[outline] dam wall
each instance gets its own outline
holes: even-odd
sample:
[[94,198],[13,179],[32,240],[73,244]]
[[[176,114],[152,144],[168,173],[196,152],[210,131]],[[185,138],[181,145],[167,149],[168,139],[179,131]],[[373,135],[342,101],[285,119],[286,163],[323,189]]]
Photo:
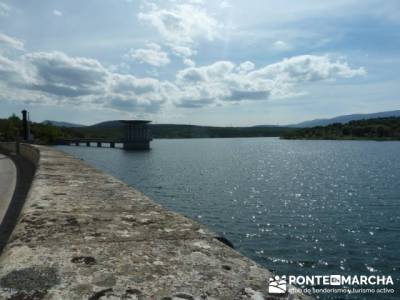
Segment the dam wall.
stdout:
[[[19,151],[21,156],[29,161],[36,167],[38,165],[40,157],[40,153],[39,149],[29,144],[20,143],[19,147]],[[7,153],[15,153],[16,151],[16,143],[14,142],[0,142],[0,150]]]
[[[219,241],[215,234],[202,225],[179,214],[167,210],[124,183],[88,165],[81,160],[51,148],[42,146],[21,145],[21,154],[35,164],[36,171],[17,223],[0,257],[0,299],[161,299],[165,300],[194,299],[310,299],[302,294],[290,294],[268,295],[268,280],[273,274]],[[13,150],[11,144],[1,144],[0,148]]]

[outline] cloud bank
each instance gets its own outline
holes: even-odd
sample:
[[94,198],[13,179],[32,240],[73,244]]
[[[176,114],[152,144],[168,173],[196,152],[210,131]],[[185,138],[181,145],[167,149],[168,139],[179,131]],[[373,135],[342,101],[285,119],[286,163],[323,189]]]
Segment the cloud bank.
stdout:
[[139,62],[148,64],[156,67],[160,67],[166,65],[170,63],[170,61],[169,57],[167,53],[161,50],[161,46],[155,43],[148,43],[144,49],[131,49],[128,54],[125,55],[126,58],[131,58]]
[[24,43],[21,41],[17,39],[0,32],[0,51],[2,50],[9,49],[20,50],[24,50]]
[[[137,77],[131,74],[121,74],[109,69],[96,59],[70,56],[62,52],[32,52],[12,57],[0,54],[0,84],[3,92],[0,99],[4,99],[55,105],[83,105],[123,111],[146,113],[156,113],[165,105],[178,107],[195,108],[213,105],[226,105],[248,101],[263,101],[291,97],[299,93],[298,89],[305,83],[335,80],[339,78],[349,78],[365,75],[366,71],[362,68],[351,68],[346,61],[335,60],[328,56],[304,55],[289,58],[258,68],[250,60],[236,65],[233,61],[218,61],[208,65],[186,67],[177,72],[175,78],[163,81],[152,77]],[[11,37],[0,35],[0,39],[15,49],[23,49],[23,43]],[[167,62],[165,57],[149,54],[153,64],[160,65]],[[158,53],[162,49],[157,45],[147,45],[147,49]],[[146,62],[146,54],[140,51],[134,53]]]

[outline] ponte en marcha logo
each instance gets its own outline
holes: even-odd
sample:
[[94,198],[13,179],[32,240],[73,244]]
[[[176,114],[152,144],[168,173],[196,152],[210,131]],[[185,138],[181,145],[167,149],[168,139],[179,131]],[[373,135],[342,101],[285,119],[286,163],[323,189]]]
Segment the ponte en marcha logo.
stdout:
[[310,275],[302,276],[288,275],[278,276],[276,275],[269,278],[268,287],[268,294],[275,294],[296,293],[316,294],[321,293],[358,293],[395,294],[394,283],[392,276],[378,275]]

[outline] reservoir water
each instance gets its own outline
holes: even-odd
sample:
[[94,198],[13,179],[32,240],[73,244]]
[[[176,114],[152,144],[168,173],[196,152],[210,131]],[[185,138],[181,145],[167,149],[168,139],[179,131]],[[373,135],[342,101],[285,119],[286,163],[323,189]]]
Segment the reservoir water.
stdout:
[[[400,142],[350,141],[309,141],[281,140],[277,138],[157,140],[152,142],[152,150],[147,152],[129,152],[117,149],[68,146],[57,147],[116,177],[141,191],[155,201],[172,210],[183,214],[204,224],[227,237],[238,251],[278,274],[295,275],[392,275],[396,290],[400,290]],[[368,295],[347,295],[345,299],[400,299],[398,292],[396,294]],[[321,295],[321,299],[340,299],[333,295]]]

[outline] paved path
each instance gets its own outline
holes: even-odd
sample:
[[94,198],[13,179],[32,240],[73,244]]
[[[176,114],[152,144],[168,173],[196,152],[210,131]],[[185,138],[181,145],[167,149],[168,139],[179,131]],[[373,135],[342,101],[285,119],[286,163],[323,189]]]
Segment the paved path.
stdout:
[[5,213],[13,196],[16,183],[17,171],[15,166],[12,160],[8,157],[0,153],[0,225]]

